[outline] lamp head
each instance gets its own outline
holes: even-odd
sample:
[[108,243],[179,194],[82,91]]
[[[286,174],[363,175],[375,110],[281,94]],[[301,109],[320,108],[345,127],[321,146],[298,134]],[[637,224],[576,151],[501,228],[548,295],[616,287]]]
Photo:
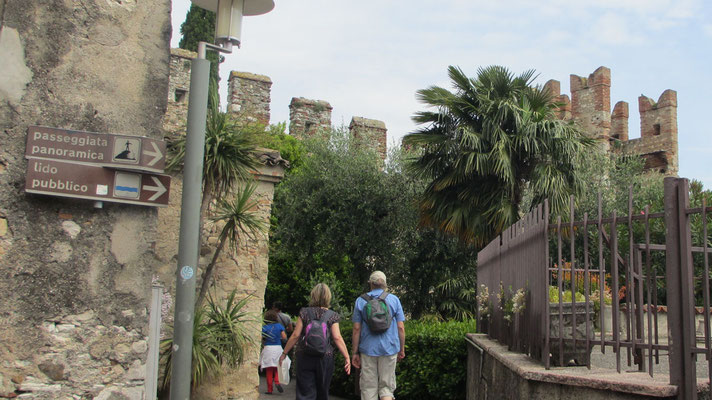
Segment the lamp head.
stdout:
[[240,46],[241,40],[241,28],[243,16],[251,16],[264,14],[269,12],[273,9],[275,4],[273,0],[192,0],[193,4],[204,9],[211,11],[216,12],[216,27],[215,40],[216,44],[221,45],[227,44]]

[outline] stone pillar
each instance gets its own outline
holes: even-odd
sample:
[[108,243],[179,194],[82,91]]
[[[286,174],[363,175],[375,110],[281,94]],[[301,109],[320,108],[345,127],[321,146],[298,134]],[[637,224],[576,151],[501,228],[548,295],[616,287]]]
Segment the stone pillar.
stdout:
[[556,80],[548,80],[544,86],[544,90],[548,90],[551,95],[553,96],[552,101],[558,104],[558,106],[555,112],[556,116],[561,120],[568,121],[572,118],[571,113],[571,101],[567,95],[561,95],[560,88],[560,82]]
[[620,100],[614,107],[611,117],[611,138],[621,141],[627,141],[629,137],[628,129],[629,107],[628,103]]
[[572,118],[583,130],[590,137],[598,140],[605,149],[608,149],[608,144],[611,126],[611,116],[610,95],[611,77],[609,68],[601,66],[587,78],[585,78],[575,75],[570,75]]
[[190,84],[191,64],[192,59],[197,57],[197,53],[188,50],[176,48],[171,49],[170,66],[167,106],[166,112],[163,123],[163,127],[166,132],[170,134],[178,134],[185,135],[185,131],[187,115]]
[[239,118],[243,118],[250,122],[255,122],[264,125],[268,125],[270,120],[270,98],[272,82],[269,77],[245,72],[232,71],[228,81],[228,98],[227,111]]
[[321,100],[314,100],[296,97],[291,100],[290,107],[290,120],[289,131],[290,135],[299,138],[304,138],[310,136],[322,130],[331,129],[331,119],[332,107],[328,102]]
[[[259,396],[258,388],[259,384],[258,366],[261,337],[261,315],[264,305],[264,297],[268,272],[269,240],[266,232],[253,238],[241,237],[237,251],[231,252],[226,246],[216,265],[214,275],[214,291],[218,298],[224,299],[232,290],[237,290],[237,300],[250,296],[246,310],[252,314],[256,322],[249,327],[255,345],[248,350],[245,363],[236,370],[227,371],[224,375],[207,382],[196,389],[195,398],[204,399],[219,399],[232,398],[248,400],[257,400]],[[257,215],[269,227],[271,209],[275,186],[283,177],[288,163],[280,157],[279,152],[262,148],[259,158],[263,166],[253,173],[257,184],[254,195],[258,202]],[[207,240],[211,251],[203,255],[200,265],[205,265],[209,262],[222,226],[221,224],[206,227],[209,231]]]
[[385,161],[387,154],[387,130],[384,122],[376,120],[353,116],[351,122],[350,121],[349,129],[352,136],[356,139],[364,143],[375,150],[380,155],[381,159]]

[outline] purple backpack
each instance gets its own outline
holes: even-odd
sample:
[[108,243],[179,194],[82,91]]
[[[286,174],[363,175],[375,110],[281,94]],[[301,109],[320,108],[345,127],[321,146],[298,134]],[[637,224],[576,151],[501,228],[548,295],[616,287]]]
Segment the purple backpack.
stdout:
[[307,314],[311,321],[306,325],[303,339],[303,347],[306,354],[311,356],[322,357],[324,356],[328,349],[330,338],[329,328],[327,322],[331,310],[326,310],[320,319],[316,319],[315,311],[311,309],[307,309]]

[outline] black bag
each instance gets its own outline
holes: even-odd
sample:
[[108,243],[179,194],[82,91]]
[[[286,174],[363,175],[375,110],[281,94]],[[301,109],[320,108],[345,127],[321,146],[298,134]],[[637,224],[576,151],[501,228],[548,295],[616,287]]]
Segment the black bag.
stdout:
[[366,294],[360,296],[367,302],[363,309],[365,316],[365,320],[369,328],[372,333],[382,333],[387,331],[390,327],[392,323],[392,316],[389,307],[385,300],[389,293],[383,290],[382,294],[374,298]]
[[328,350],[330,338],[330,330],[327,322],[331,312],[330,310],[326,310],[320,319],[316,319],[316,311],[309,309],[307,311],[310,321],[305,328],[305,333],[303,337],[303,346],[305,354],[312,356],[323,357]]

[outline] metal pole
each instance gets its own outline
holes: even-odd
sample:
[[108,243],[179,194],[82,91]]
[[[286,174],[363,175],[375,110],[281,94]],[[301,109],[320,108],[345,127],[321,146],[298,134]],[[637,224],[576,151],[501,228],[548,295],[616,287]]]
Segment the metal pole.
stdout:
[[172,355],[172,371],[170,385],[170,400],[190,400],[191,380],[191,367],[196,277],[199,256],[200,224],[200,213],[206,119],[207,115],[208,90],[210,62],[205,59],[205,50],[199,52],[198,58],[192,59],[185,153],[178,257],[174,322],[174,333]]

